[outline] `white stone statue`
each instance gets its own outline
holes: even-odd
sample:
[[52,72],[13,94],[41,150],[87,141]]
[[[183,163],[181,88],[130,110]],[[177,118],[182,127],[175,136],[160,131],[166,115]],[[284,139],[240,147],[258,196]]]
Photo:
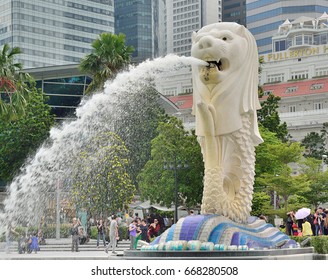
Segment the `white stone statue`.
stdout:
[[202,214],[220,214],[240,223],[245,223],[250,214],[252,204],[255,162],[255,147],[263,141],[258,129],[256,110],[261,108],[258,99],[258,53],[255,39],[245,27],[235,23],[213,23],[202,28],[198,32],[193,34],[191,56],[208,62],[208,66],[193,66],[193,113],[196,118],[196,132],[201,146],[205,167],[203,199],[201,210]]

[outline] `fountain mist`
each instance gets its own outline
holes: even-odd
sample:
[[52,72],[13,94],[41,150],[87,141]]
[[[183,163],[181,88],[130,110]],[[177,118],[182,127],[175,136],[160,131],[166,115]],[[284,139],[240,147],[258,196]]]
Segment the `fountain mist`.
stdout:
[[73,160],[96,134],[108,131],[115,131],[115,124],[125,115],[119,110],[121,102],[129,102],[129,97],[133,92],[137,92],[148,86],[150,81],[155,79],[157,75],[167,71],[177,70],[192,64],[206,64],[205,62],[189,57],[180,57],[173,55],[168,55],[166,57],[144,62],[139,65],[117,75],[115,80],[107,82],[104,89],[104,93],[95,94],[90,98],[84,98],[76,111],[77,119],[71,122],[62,123],[60,127],[55,127],[51,129],[49,139],[46,140],[33,157],[29,158],[21,169],[20,173],[7,187],[7,191],[8,195],[5,201],[4,211],[0,215],[0,234],[5,231],[9,222],[14,225],[23,224],[37,225],[45,212],[49,199],[49,195],[55,193],[56,188],[59,181],[69,181],[69,171],[74,164]]

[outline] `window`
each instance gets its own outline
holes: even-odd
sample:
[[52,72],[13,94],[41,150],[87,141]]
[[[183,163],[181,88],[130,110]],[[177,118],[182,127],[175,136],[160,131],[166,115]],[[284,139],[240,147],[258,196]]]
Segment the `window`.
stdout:
[[322,89],[323,88],[323,84],[312,84],[310,88],[311,90],[315,90]]
[[302,45],[302,36],[295,36],[295,45]]
[[290,113],[295,112],[296,112],[296,105],[290,105],[289,108],[289,112],[292,112]]
[[266,90],[265,92],[264,90],[263,96],[270,96],[268,95],[273,94],[273,91],[272,90]]
[[312,37],[311,35],[304,35],[304,44],[312,45],[313,44]]
[[288,87],[285,92],[286,93],[292,93],[297,91],[298,87]]
[[323,103],[319,102],[321,103],[314,103],[314,110],[319,110],[323,109]]
[[282,73],[278,73],[280,74],[274,74],[268,75],[267,82],[270,83],[274,83],[284,81],[284,74]]
[[275,52],[286,50],[286,40],[281,40],[283,41],[276,41],[275,44]]

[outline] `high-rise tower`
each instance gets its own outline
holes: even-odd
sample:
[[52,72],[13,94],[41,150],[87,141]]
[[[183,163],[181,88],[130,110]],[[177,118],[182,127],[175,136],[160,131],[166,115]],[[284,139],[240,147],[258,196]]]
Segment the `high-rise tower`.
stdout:
[[13,46],[18,47],[22,50],[23,54],[19,56],[19,60],[24,64],[24,68],[29,68],[68,64],[79,63],[81,58],[91,52],[91,42],[96,39],[98,35],[104,32],[110,32],[114,33],[114,7],[113,0],[81,0],[77,1],[57,0],[0,0],[0,47],[7,43]]

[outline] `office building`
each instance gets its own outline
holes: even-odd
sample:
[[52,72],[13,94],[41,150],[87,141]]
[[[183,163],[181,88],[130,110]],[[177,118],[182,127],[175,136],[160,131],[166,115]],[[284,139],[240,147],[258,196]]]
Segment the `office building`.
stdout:
[[115,34],[123,33],[126,34],[126,45],[134,46],[135,50],[132,56],[132,62],[139,63],[147,59],[151,59],[165,54],[165,32],[164,28],[165,12],[165,0],[151,0],[135,1],[115,0]]
[[211,23],[222,21],[221,0],[166,0],[166,31],[167,53],[174,53],[180,55],[190,56],[191,42],[191,36],[193,31],[197,31],[202,27]]
[[225,22],[235,22],[242,25],[246,26],[246,1],[244,0],[223,0],[222,3],[222,21]]
[[0,47],[8,42],[11,46],[20,47],[23,54],[19,56],[19,61],[23,63],[24,68],[30,68],[79,63],[81,58],[91,52],[91,43],[96,39],[98,35],[104,32],[110,32],[114,33],[114,5],[113,0],[81,0],[77,1],[55,0],[0,0]]
[[320,17],[328,8],[328,2],[325,0],[285,0],[281,1],[273,0],[246,0],[246,23],[247,27],[254,36],[256,40],[260,54],[269,53],[272,51],[271,44],[271,38],[281,24],[287,19],[291,22],[300,17],[303,16],[315,18]]

